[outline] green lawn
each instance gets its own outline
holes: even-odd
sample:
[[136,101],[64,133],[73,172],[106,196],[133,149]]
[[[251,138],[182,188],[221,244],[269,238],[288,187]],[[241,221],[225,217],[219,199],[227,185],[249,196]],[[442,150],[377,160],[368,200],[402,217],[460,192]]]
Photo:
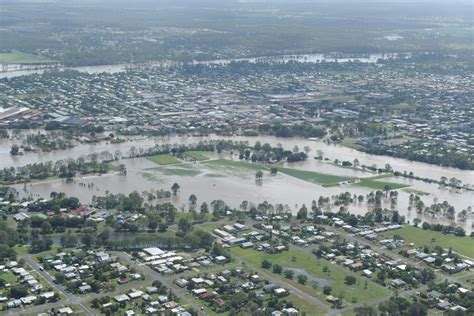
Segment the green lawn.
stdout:
[[[407,225],[401,229],[391,232],[384,233],[385,236],[392,236],[395,234],[399,235],[404,238],[406,244],[413,242],[416,246],[433,245],[438,245],[446,249],[452,248],[452,250],[458,253],[474,259],[474,238],[468,237],[459,237],[452,235],[445,235],[441,233],[428,230],[424,230],[421,228],[414,227],[410,225]],[[434,244],[431,242],[434,237]]]
[[55,61],[41,57],[17,51],[11,51],[13,52],[5,53],[0,53],[0,62],[14,64],[39,64],[54,63]]
[[340,182],[354,180],[355,178],[340,176],[325,174],[315,172],[311,171],[302,170],[287,168],[282,168],[278,168],[278,172],[306,181],[322,185],[326,187],[335,186]]
[[17,256],[22,256],[28,254],[29,247],[25,245],[16,245],[15,247],[14,245],[14,250]]
[[[292,247],[289,251],[270,255],[266,253],[235,247],[231,249],[231,253],[256,266],[260,267],[261,262],[265,259],[269,260],[274,264],[279,264],[285,268],[302,269],[315,278],[320,279],[325,279],[333,282],[331,285],[333,295],[343,297],[349,305],[354,297],[358,303],[368,302],[375,299],[389,295],[389,291],[379,287],[368,279],[367,289],[364,288],[364,283],[366,279],[360,276],[356,276],[357,282],[351,286],[346,285],[344,280],[347,275],[354,275],[353,273],[340,266],[332,264],[327,261],[318,259],[312,255]],[[308,281],[308,285],[304,286],[300,285],[294,280],[291,284],[303,289],[307,293],[318,297],[322,300],[326,299],[322,292],[322,287],[318,286],[317,290],[310,286],[311,281]],[[328,267],[329,273],[323,272],[324,267]],[[276,278],[283,278],[283,276],[279,276],[275,274]],[[295,280],[297,273],[295,273]]]
[[189,151],[183,153],[182,156],[186,158],[190,158],[194,159],[198,161],[202,161],[207,160],[210,158],[207,156],[208,152],[202,151]]
[[0,279],[6,280],[4,281],[7,283],[8,283],[12,284],[16,282],[16,278],[14,274],[10,272],[6,273],[0,273]]
[[168,165],[180,163],[181,161],[175,157],[171,155],[167,155],[166,154],[162,155],[158,155],[147,157],[147,159],[157,164],[162,165]]
[[355,140],[350,139],[346,138],[339,144],[342,145],[342,146],[357,150],[361,151],[364,147],[360,145],[356,144]]
[[196,225],[203,228],[204,228],[204,229],[212,232],[214,229],[219,228],[223,225],[222,224],[216,223],[204,223],[206,224],[202,224]]

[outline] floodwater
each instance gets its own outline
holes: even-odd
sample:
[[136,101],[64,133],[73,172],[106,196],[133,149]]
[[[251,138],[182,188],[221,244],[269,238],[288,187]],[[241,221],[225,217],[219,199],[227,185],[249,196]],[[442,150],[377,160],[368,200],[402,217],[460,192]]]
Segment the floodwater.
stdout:
[[[398,58],[402,56],[396,53],[376,54],[363,54],[352,56],[334,54],[305,54],[291,55],[267,56],[248,58],[222,59],[202,61],[193,61],[192,64],[205,64],[209,65],[214,64],[225,65],[234,62],[247,61],[251,63],[263,62],[266,63],[278,63],[292,61],[313,63],[332,62],[345,63],[350,62],[375,63],[380,59],[385,59]],[[136,65],[130,64],[103,65],[95,66],[66,67],[55,65],[25,65],[11,64],[3,67],[0,73],[0,79],[35,74],[41,74],[53,69],[58,70],[74,70],[86,73],[112,73],[123,72],[130,68],[136,67]],[[160,62],[152,62],[144,64],[145,66],[156,67],[162,67],[176,65],[176,62],[168,61],[162,61]],[[404,58],[411,55],[407,54],[403,54]]]
[[[257,204],[266,201],[272,204],[280,203],[286,205],[294,212],[304,204],[309,207],[312,201],[322,196],[331,196],[348,191],[352,194],[367,195],[371,189],[350,185],[346,185],[327,188],[282,174],[274,176],[265,173],[262,183],[255,183],[254,171],[250,171],[238,173],[200,163],[193,165],[186,165],[187,169],[192,169],[196,172],[190,175],[163,173],[160,167],[144,158],[136,158],[119,161],[127,166],[128,176],[112,174],[100,176],[89,176],[78,178],[72,183],[66,183],[61,180],[30,185],[23,191],[23,185],[16,186],[23,196],[42,197],[47,198],[52,191],[64,192],[68,195],[77,197],[84,202],[89,202],[94,195],[99,196],[109,193],[152,192],[158,190],[169,190],[173,183],[177,182],[181,187],[179,195],[168,200],[181,208],[188,209],[188,197],[192,194],[196,194],[199,203],[220,199],[233,207],[238,207],[242,201],[246,200]],[[274,146],[281,143],[284,148],[291,149],[298,145],[301,151],[306,146],[311,147],[310,158],[304,162],[284,164],[289,167],[336,175],[356,177],[370,176],[371,173],[339,167],[313,158],[319,148],[326,158],[353,161],[356,157],[362,164],[383,166],[388,162],[395,170],[411,172],[418,176],[437,178],[442,176],[459,178],[467,184],[474,179],[474,172],[441,167],[389,157],[370,155],[337,145],[328,145],[322,142],[299,138],[253,137],[223,137],[212,135],[208,137],[175,136],[148,138],[139,138],[120,144],[81,144],[73,150],[57,151],[53,153],[32,153],[12,158],[8,153],[10,140],[0,143],[0,167],[19,166],[29,163],[78,157],[107,150],[111,152],[118,150],[125,154],[132,146],[146,148],[165,143],[178,144],[191,144],[211,139],[231,139],[237,141],[247,141],[253,145],[257,140],[263,143],[267,142]],[[474,205],[474,192],[441,188],[437,185],[404,178],[391,178],[382,180],[409,184],[411,189],[419,190],[430,194],[421,198],[429,206],[435,201],[440,202],[445,200],[455,207],[457,212]],[[410,221],[417,217],[433,222],[450,223],[443,219],[425,218],[414,210],[408,211],[409,193],[399,189],[397,209]],[[357,202],[349,206],[349,211],[358,214],[366,213],[368,209],[367,204]],[[471,231],[472,217],[465,223],[455,223],[463,226],[467,232]],[[235,155],[231,157],[229,153],[225,153],[222,158],[237,159]],[[210,158],[219,158],[218,154],[210,154]],[[383,206],[390,209],[388,199]],[[94,183],[91,188],[86,185]]]

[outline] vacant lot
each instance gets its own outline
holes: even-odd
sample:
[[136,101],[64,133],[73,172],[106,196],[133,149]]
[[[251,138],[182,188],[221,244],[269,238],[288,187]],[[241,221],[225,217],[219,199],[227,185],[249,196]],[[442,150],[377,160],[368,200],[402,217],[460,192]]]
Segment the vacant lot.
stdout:
[[[367,279],[367,288],[364,288],[365,278],[358,276],[356,284],[349,286],[344,283],[346,275],[354,275],[353,273],[340,266],[332,264],[327,261],[318,259],[312,255],[295,248],[292,248],[288,251],[277,254],[270,255],[266,253],[253,250],[246,250],[235,247],[231,249],[231,253],[254,265],[259,266],[264,259],[270,260],[273,264],[280,264],[284,269],[287,268],[304,271],[315,279],[320,280],[320,284],[315,291],[309,281],[304,290],[309,294],[316,295],[323,300],[326,299],[322,293],[323,288],[322,284],[329,283],[332,288],[332,294],[336,296],[343,297],[346,302],[350,303],[354,301],[361,303],[366,302],[389,295],[389,291],[382,288],[376,285],[371,281]],[[295,273],[295,280],[298,273]],[[328,272],[323,272],[326,268]]]
[[191,159],[195,159],[197,161],[202,161],[207,160],[210,158],[206,155],[208,155],[208,152],[202,151],[187,151],[189,152],[185,152],[182,154],[183,158]]

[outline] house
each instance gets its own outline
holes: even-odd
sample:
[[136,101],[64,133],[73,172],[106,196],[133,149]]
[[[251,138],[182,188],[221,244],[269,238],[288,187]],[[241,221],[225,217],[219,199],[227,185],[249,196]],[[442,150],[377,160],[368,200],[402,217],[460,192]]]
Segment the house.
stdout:
[[119,303],[122,302],[128,301],[130,300],[129,296],[128,296],[125,294],[121,294],[116,296],[115,295],[114,300]]
[[244,249],[252,248],[253,247],[253,243],[251,242],[244,242],[240,244],[240,247]]
[[232,226],[239,231],[243,231],[247,229],[248,228],[244,225],[239,223],[236,223]]
[[22,303],[21,300],[17,299],[15,300],[13,300],[7,303],[7,308],[13,308],[20,307]]
[[194,295],[199,296],[207,292],[207,290],[203,288],[199,288],[201,289],[193,289],[192,291]]
[[176,281],[176,285],[177,285],[182,288],[186,287],[189,282],[187,280],[183,279],[179,279],[177,280]]
[[286,289],[282,288],[277,288],[273,290],[273,292],[276,296],[281,297],[286,295],[287,293]]
[[447,301],[443,301],[443,300],[439,302],[436,306],[436,308],[440,309],[441,310],[446,310],[450,307],[450,303]]
[[151,294],[156,293],[158,292],[158,288],[153,286],[148,287],[146,289],[146,293]]
[[128,293],[128,296],[132,299],[140,298],[144,293],[143,291],[137,290],[132,290],[132,292]]
[[400,288],[406,285],[406,282],[400,279],[394,279],[393,281],[392,279],[391,285],[396,288]]
[[423,259],[424,262],[430,265],[433,265],[435,263],[436,259],[433,257],[430,257]]
[[111,261],[111,259],[109,255],[110,254],[108,254],[104,252],[97,252],[96,255],[96,260],[99,262],[107,262]]
[[28,297],[24,297],[20,298],[20,299],[22,303],[22,304],[27,305],[31,304],[38,298],[35,296],[26,296]]
[[297,316],[298,314],[298,310],[292,307],[288,308],[286,308],[282,310],[287,316]]
[[222,264],[226,262],[227,262],[227,258],[224,256],[221,255],[214,258],[214,259],[217,263]]
[[59,308],[58,311],[59,315],[70,315],[74,314],[74,312],[70,307],[66,306],[67,307]]
[[25,220],[29,218],[29,215],[26,214],[22,212],[22,213],[15,214],[13,217],[15,221],[20,222]]
[[83,294],[86,293],[90,292],[92,289],[92,287],[91,286],[87,284],[87,285],[80,286],[78,289],[79,292]]

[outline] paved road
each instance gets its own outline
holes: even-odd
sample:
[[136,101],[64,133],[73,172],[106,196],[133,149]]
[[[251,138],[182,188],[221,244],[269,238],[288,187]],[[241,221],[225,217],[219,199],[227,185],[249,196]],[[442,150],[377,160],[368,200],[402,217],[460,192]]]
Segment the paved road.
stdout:
[[111,251],[110,253],[119,258],[123,262],[132,266],[140,273],[144,275],[146,280],[152,282],[157,279],[173,291],[172,292],[182,300],[188,303],[192,308],[198,312],[198,315],[207,315],[201,310],[201,306],[197,305],[191,300],[187,296],[191,294],[179,287],[174,284],[172,278],[166,277],[144,264],[133,261],[131,257],[127,253],[123,252]]
[[[51,276],[45,271],[40,270],[39,264],[33,259],[31,255],[27,255],[22,257],[28,265],[29,265],[40,275],[44,278],[49,285],[65,296],[68,300],[60,302],[56,302],[60,305],[64,305],[71,304],[79,306],[83,310],[86,315],[93,316],[96,314],[88,307],[75,295],[69,292],[67,292],[65,288],[61,285],[54,283]],[[43,310],[51,308],[53,304],[42,304]],[[24,312],[30,312],[29,309]]]

